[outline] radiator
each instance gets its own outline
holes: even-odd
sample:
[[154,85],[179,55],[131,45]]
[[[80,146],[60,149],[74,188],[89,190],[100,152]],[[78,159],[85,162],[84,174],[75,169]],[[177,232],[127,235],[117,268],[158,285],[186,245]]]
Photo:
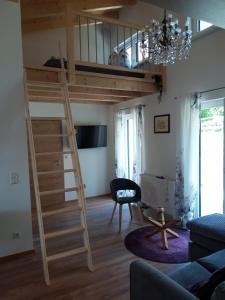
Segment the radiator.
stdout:
[[174,180],[167,178],[159,178],[154,175],[150,174],[141,174],[141,182],[142,198],[142,202],[149,206],[153,208],[162,207],[164,207],[166,214],[167,214],[173,218],[177,217],[176,216],[175,203],[175,180]]

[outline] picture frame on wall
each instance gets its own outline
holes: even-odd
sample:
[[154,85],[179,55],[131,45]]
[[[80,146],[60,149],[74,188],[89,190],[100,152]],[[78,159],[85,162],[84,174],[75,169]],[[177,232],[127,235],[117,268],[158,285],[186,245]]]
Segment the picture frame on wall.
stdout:
[[158,134],[163,133],[170,133],[170,114],[166,114],[162,115],[158,115],[154,116],[154,133]]

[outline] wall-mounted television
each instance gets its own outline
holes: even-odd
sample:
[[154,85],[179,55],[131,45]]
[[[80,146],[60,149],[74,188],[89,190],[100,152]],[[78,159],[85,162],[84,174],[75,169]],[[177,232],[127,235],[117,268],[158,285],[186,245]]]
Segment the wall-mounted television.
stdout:
[[76,132],[76,136],[78,149],[94,148],[101,147],[106,147],[107,145],[107,126],[105,125],[82,125],[80,126],[75,126]]

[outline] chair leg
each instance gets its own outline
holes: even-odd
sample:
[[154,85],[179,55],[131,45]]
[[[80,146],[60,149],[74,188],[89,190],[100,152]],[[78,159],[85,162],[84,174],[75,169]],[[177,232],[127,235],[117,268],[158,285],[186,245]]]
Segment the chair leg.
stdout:
[[132,204],[128,203],[129,210],[130,212],[130,216],[132,220],[133,217],[132,210],[131,205]]
[[119,209],[119,233],[121,233],[122,219],[122,204],[120,204]]
[[117,202],[115,202],[113,210],[110,221],[110,223],[112,223],[114,216],[117,205]]
[[144,225],[144,222],[142,213],[140,203],[140,201],[138,202],[137,203],[138,212],[141,224]]

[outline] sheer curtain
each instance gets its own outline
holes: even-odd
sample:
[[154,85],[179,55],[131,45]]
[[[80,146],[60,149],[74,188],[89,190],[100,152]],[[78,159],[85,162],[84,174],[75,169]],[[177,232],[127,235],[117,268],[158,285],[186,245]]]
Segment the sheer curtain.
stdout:
[[177,216],[182,218],[182,224],[185,228],[187,221],[199,216],[199,142],[200,122],[199,99],[195,96],[187,96],[182,99],[180,99],[178,116],[177,121],[177,132],[176,167],[176,192],[175,203]]
[[135,181],[136,183],[140,183],[140,175],[144,170],[145,163],[144,140],[144,109],[143,105],[139,105],[128,109],[124,109],[116,112],[115,117],[115,173],[116,177],[128,178]]

